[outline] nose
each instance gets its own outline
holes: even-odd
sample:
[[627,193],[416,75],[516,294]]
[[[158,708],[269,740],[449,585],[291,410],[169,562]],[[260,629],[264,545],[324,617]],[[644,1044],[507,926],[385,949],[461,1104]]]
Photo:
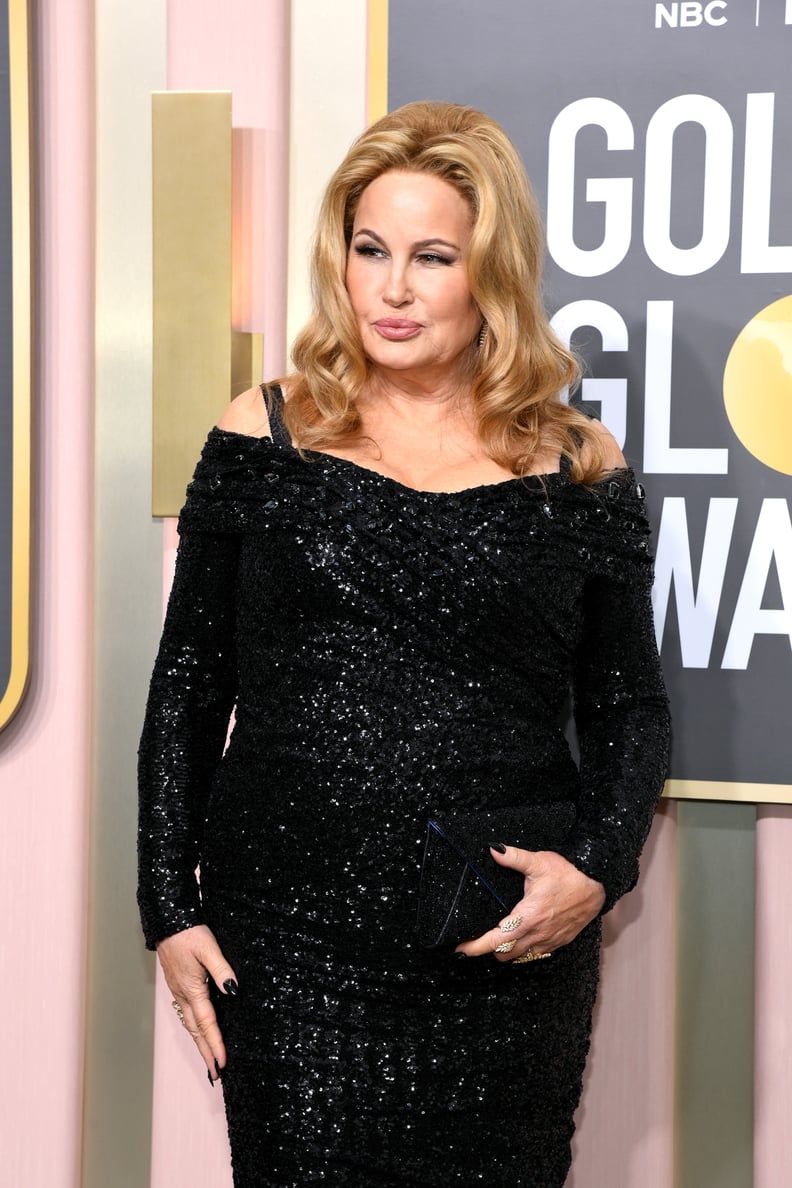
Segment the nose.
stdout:
[[407,304],[413,299],[405,266],[392,260],[385,282],[385,286],[383,294],[384,300],[390,305],[397,307]]

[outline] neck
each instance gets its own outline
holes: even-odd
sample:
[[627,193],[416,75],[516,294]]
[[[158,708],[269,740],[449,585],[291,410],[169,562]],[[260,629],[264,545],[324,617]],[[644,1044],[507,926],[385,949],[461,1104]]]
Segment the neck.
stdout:
[[450,372],[445,368],[436,374],[426,370],[419,373],[391,372],[379,369],[373,373],[360,400],[361,414],[371,413],[378,409],[396,416],[403,415],[429,422],[457,415],[468,416],[470,409],[470,382],[460,371]]

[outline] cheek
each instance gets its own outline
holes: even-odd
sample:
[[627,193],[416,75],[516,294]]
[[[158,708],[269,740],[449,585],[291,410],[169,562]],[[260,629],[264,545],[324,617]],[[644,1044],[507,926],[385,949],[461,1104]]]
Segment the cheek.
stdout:
[[451,283],[447,285],[445,292],[445,304],[447,308],[458,316],[463,316],[476,307],[466,279],[456,276]]
[[351,303],[354,303],[355,282],[352,268],[348,265],[346,269],[344,281],[345,287]]
[[356,267],[356,262],[354,258],[350,256],[347,261],[345,273],[345,286],[351,300],[358,286],[358,279]]
[[345,279],[345,285],[353,311],[357,313],[365,303],[366,291],[365,279],[361,274],[354,261],[350,261],[347,267]]
[[449,306],[452,310],[454,316],[461,320],[473,319],[478,317],[477,308],[469,289],[466,287],[458,290],[454,295],[453,302],[449,302]]

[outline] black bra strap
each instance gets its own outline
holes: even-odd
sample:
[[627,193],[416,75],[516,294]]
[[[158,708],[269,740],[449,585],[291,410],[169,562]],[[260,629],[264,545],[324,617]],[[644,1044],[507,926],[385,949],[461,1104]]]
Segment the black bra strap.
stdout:
[[[572,463],[570,458],[567,454],[562,452],[560,459],[559,471],[563,475],[568,477],[571,471]],[[584,442],[583,436],[576,428],[572,428],[570,432],[575,443],[579,448],[583,446]],[[591,419],[594,419],[584,407],[576,406],[582,412]]]
[[276,443],[282,445],[291,445],[291,437],[283,421],[282,415],[283,405],[283,395],[281,387],[277,384],[260,384],[261,392],[266,405],[269,421],[272,440]]

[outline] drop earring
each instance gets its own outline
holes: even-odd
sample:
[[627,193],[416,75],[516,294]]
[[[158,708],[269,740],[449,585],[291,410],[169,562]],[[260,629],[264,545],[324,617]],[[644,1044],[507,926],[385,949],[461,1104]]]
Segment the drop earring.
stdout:
[[486,337],[488,327],[486,321],[483,321],[478,335],[477,345],[479,350],[481,350],[484,344]]

